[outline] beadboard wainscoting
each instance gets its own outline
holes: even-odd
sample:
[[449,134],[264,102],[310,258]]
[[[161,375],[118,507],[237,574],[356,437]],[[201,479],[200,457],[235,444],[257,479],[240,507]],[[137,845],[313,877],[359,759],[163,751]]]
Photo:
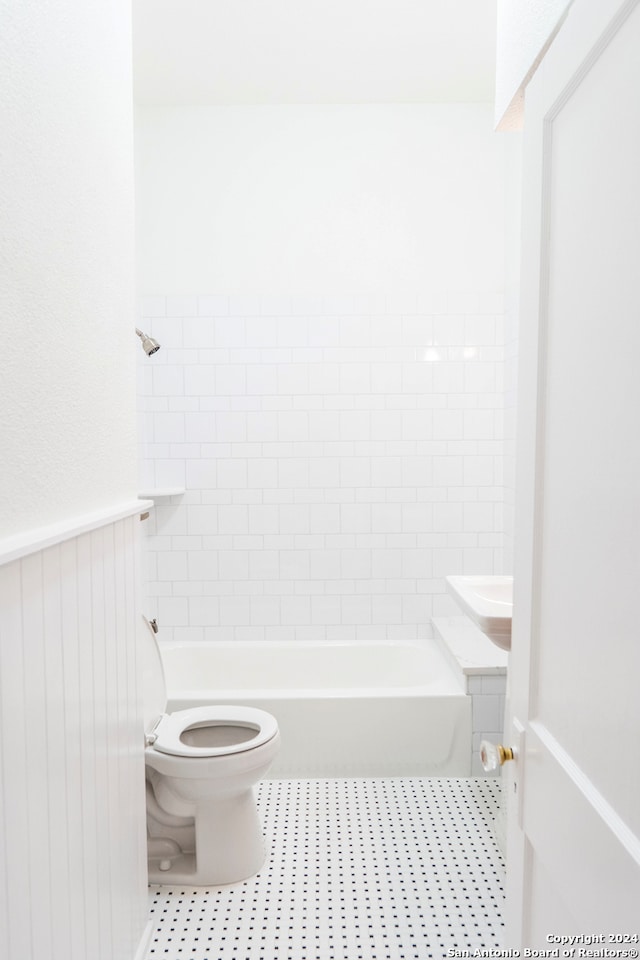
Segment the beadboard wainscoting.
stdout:
[[24,543],[17,559],[8,550],[0,555],[0,932],[0,956],[17,960],[132,960],[146,924],[146,867],[142,723],[138,690],[136,633],[139,616],[139,508],[133,500],[128,510],[103,511],[92,524],[85,516],[62,532],[35,537],[30,549]]

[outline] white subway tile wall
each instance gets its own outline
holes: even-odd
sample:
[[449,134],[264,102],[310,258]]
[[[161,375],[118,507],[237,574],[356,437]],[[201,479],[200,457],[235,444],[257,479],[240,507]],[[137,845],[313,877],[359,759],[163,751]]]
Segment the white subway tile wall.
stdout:
[[501,572],[503,543],[503,295],[429,293],[422,296],[267,298],[217,296],[150,296],[142,299],[140,325],[163,345],[156,355],[139,358],[140,489],[185,487],[185,494],[157,500],[146,535],[145,589],[150,612],[159,617],[165,640],[234,639],[364,640],[430,637],[432,617],[454,613],[442,579],[447,574]]

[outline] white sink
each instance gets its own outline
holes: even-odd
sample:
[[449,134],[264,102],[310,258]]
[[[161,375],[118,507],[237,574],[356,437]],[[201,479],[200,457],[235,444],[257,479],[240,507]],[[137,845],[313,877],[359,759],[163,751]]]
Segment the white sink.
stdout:
[[462,609],[486,636],[499,647],[504,650],[510,650],[513,598],[513,576],[450,576],[445,578],[447,588]]

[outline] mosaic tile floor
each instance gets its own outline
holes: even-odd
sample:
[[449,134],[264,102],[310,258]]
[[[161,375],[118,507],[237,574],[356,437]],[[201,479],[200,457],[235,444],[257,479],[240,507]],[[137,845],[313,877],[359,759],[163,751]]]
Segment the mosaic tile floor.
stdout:
[[258,789],[258,803],[270,852],[260,873],[247,881],[215,888],[150,886],[151,920],[156,925],[145,960],[396,960],[444,959],[450,949],[498,948],[502,945],[504,865],[491,825],[498,813],[500,783],[494,779],[389,778],[262,781]]

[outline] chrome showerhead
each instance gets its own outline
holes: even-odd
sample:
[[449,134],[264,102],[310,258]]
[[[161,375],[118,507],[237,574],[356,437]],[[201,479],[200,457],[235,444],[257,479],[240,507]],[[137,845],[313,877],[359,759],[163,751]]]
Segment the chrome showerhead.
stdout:
[[136,334],[140,337],[144,351],[149,357],[160,349],[160,344],[154,339],[135,327]]

